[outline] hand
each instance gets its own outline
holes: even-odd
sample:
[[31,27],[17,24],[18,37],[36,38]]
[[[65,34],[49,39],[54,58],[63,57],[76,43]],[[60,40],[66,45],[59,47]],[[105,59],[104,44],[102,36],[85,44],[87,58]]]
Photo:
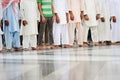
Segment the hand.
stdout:
[[66,14],[66,18],[67,24],[69,21],[69,17],[67,12]]
[[84,15],[84,19],[87,21],[89,21],[89,19],[88,15]]
[[81,21],[84,17],[84,12],[82,11],[80,15]]
[[72,11],[70,11],[70,18],[73,22],[74,19],[74,16]]
[[60,23],[60,20],[58,15],[56,15],[56,22],[59,23]]
[[97,14],[96,16],[96,20],[100,19],[100,14]]
[[5,20],[5,26],[9,26],[9,21],[7,20]]
[[115,16],[113,16],[113,22],[116,23],[117,21]]
[[23,20],[23,24],[25,27],[28,23],[26,20]]
[[45,23],[46,21],[46,19],[43,15],[42,17],[42,23]]
[[101,19],[101,22],[105,22],[105,18],[103,16]]

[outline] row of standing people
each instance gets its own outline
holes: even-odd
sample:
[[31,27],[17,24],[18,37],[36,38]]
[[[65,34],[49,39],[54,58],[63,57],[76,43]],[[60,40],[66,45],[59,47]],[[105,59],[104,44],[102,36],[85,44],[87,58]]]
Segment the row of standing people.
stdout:
[[[118,0],[61,0],[20,0],[22,1],[16,0],[2,0],[0,4],[1,6],[1,19],[3,19],[3,30],[5,37],[6,48],[9,52],[13,47],[15,51],[16,50],[19,50],[20,46],[20,35],[24,36],[23,37],[22,46],[24,50],[28,50],[30,46],[32,50],[40,49],[38,50],[44,49],[43,40],[43,36],[45,32],[45,28],[48,27],[48,42],[50,46],[50,48],[58,48],[62,43],[62,47],[67,48],[72,47],[74,46],[75,30],[76,28],[76,37],[77,43],[79,47],[86,46],[88,46],[88,42],[87,38],[89,29],[91,30],[92,42],[92,44],[97,46],[99,45],[98,41],[102,42],[106,41],[108,42],[112,41],[111,37],[112,34],[110,28],[110,23],[114,24],[112,26],[116,26],[116,20],[117,20],[115,12],[113,8],[110,6],[114,4],[112,3]],[[40,25],[38,30],[38,25],[37,21],[40,21]],[[19,20],[21,20],[20,24],[21,24],[19,28]],[[20,3],[20,9],[18,5],[18,4]],[[38,36],[38,41],[37,38],[37,34]],[[2,14],[3,12],[3,16],[2,18]],[[39,11],[40,15],[38,13]],[[2,35],[2,30],[1,33]],[[1,45],[2,47],[2,42]]]

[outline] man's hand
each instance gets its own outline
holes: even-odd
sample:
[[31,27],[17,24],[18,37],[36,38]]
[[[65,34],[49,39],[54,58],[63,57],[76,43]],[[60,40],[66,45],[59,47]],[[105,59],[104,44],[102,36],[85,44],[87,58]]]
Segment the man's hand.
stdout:
[[5,22],[5,26],[9,26],[9,21],[7,20],[5,20],[4,24]]
[[82,10],[80,15],[81,21],[84,17],[84,12]]
[[89,19],[88,15],[84,15],[84,19],[87,21],[89,21]]
[[59,23],[60,23],[60,20],[58,15],[56,13],[56,22]]
[[25,26],[29,23],[25,20],[22,21],[24,22],[22,22],[24,26]]
[[46,21],[46,19],[43,15],[42,17],[42,23],[44,24]]
[[67,24],[69,21],[69,17],[67,12],[66,14],[66,18]]
[[73,21],[74,20],[74,16],[72,11],[68,12],[70,13],[70,19]]
[[113,16],[113,22],[116,23],[117,21],[116,16]]
[[101,22],[105,22],[105,18],[103,16],[101,19]]
[[96,16],[96,20],[100,19],[100,14],[97,14]]

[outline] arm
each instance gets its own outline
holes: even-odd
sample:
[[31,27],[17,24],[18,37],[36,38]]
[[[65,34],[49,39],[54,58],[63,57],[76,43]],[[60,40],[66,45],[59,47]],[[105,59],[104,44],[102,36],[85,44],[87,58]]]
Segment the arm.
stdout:
[[42,9],[42,5],[41,2],[38,2],[38,9],[40,13],[42,19],[41,19],[43,24],[44,22],[45,24],[46,20],[45,17],[44,17]]

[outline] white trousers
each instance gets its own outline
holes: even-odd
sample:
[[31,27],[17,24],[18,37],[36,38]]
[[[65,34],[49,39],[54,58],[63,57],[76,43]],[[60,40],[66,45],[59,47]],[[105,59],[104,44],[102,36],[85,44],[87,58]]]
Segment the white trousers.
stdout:
[[4,49],[3,48],[2,39],[2,35],[0,35],[0,50]]
[[68,45],[69,43],[68,30],[68,26],[67,28],[66,24],[60,24],[54,23],[53,26],[53,33],[54,41],[54,45],[59,45],[63,44],[64,45]]
[[91,27],[84,25],[83,29],[84,33],[83,35],[84,37],[84,42],[87,42],[88,36],[88,30],[90,29],[91,30],[91,34],[93,42],[98,42],[98,31],[97,26],[91,26]]
[[37,45],[37,35],[23,35],[23,48],[35,47],[36,49]]
[[100,22],[98,28],[98,40],[103,42],[104,40],[105,42],[105,26],[103,22]]
[[[69,23],[68,25],[69,37],[70,45],[73,45],[75,37],[75,35],[78,43],[78,45],[83,45],[83,28],[81,24],[82,23]],[[76,30],[76,36],[75,33],[75,28]]]

